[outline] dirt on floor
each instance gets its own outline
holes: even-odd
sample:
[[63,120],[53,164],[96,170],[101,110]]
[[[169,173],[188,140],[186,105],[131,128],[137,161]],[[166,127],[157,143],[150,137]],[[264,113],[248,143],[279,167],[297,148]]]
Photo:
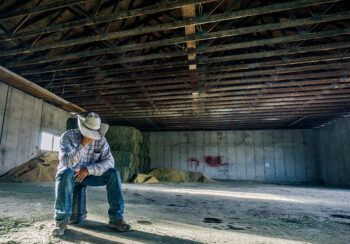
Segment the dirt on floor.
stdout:
[[88,220],[84,225],[69,226],[64,236],[56,238],[50,236],[49,231],[52,226],[54,193],[54,183],[17,183],[13,184],[5,183],[0,183],[0,243],[105,243],[109,244],[120,243],[328,243],[350,243],[350,190],[307,186],[294,186],[233,182],[218,182],[209,184],[182,183],[145,185],[135,184],[123,184],[124,197],[125,201],[125,218],[133,227],[133,231],[126,233],[119,233],[105,225],[108,221],[107,212],[108,206],[105,187],[88,187]]

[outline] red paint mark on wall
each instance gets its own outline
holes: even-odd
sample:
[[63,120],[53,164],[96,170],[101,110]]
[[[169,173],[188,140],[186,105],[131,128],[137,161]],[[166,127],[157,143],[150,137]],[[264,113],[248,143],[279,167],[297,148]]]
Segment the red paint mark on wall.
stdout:
[[197,169],[199,166],[199,160],[195,158],[189,158],[188,162],[191,168],[195,167],[193,168]]
[[215,167],[213,168],[221,167],[229,164],[227,163],[223,163],[223,156],[205,156],[204,159],[205,163],[210,167]]

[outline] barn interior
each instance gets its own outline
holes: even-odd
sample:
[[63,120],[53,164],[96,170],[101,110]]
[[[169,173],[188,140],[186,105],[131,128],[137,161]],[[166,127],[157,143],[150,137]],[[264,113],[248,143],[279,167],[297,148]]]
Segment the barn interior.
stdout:
[[[1,0],[0,8],[0,243],[282,243],[350,243],[350,161],[348,154],[350,147],[350,4],[345,0],[130,0],[6,0]],[[87,221],[78,225],[70,225],[63,236],[50,236],[53,221],[56,177],[61,135],[68,130],[78,128],[77,115],[84,116],[91,112],[96,112],[109,127],[106,137],[121,178],[125,205],[125,218],[132,226],[133,231],[122,233],[108,227],[108,203],[105,187],[87,187]]]

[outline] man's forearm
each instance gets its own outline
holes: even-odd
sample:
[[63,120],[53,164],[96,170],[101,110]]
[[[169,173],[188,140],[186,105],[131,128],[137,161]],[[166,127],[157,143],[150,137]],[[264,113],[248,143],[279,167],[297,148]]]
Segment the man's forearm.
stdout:
[[97,163],[91,164],[85,167],[88,169],[89,175],[91,175],[100,176],[109,169],[112,168],[114,168],[114,161],[113,157],[110,157],[106,158]]
[[63,166],[72,167],[79,162],[81,158],[84,151],[85,151],[85,147],[81,144],[78,144],[80,145],[76,148],[70,151],[71,152],[60,153],[60,161],[62,162]]

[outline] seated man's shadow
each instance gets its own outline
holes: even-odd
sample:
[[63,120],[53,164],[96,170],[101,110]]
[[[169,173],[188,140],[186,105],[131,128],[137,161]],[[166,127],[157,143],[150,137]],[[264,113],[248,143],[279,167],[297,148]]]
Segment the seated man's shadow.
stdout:
[[[112,228],[108,226],[108,224],[92,220],[87,220],[83,224],[75,225],[69,225],[64,235],[59,237],[61,239],[67,241],[73,241],[77,242],[86,241],[92,243],[117,244],[135,241],[136,242],[159,243],[159,244],[164,243],[180,243],[203,244],[201,242],[168,236],[159,235],[151,233],[136,230],[132,230],[128,232],[119,232]],[[83,231],[79,231],[80,228]],[[89,232],[91,233],[87,233],[86,230]]]

